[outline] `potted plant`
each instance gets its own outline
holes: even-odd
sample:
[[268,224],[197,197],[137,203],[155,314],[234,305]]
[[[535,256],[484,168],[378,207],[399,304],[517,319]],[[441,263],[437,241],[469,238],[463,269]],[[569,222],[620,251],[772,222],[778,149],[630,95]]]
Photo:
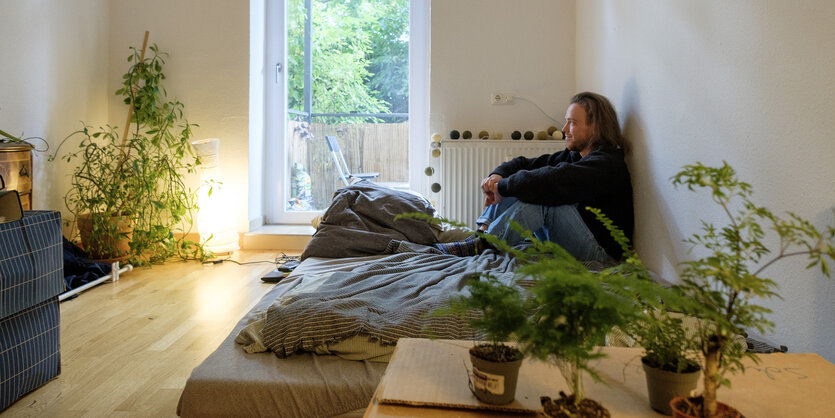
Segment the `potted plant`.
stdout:
[[112,126],[95,129],[86,125],[63,140],[50,160],[54,159],[63,145],[72,138],[81,138],[76,147],[60,157],[74,165],[70,188],[64,197],[65,203],[78,226],[83,246],[96,259],[125,259],[134,264],[159,263],[172,256],[191,257],[205,257],[201,245],[183,238],[175,238],[174,232],[187,233],[181,226],[186,225],[190,228],[196,207],[196,193],[185,184],[183,174],[192,172],[199,163],[189,143],[193,126],[183,116],[183,103],[168,98],[162,82],[165,78],[163,70],[166,55],[152,44],[150,57],[145,57],[145,47],[139,50],[133,46],[127,60],[131,65],[123,78],[123,85],[116,92],[128,106],[128,121],[121,137]]
[[[430,315],[440,317],[451,315],[468,322],[469,326],[483,335],[486,342],[474,345],[469,351],[472,368],[469,381],[470,389],[477,398],[483,402],[498,405],[507,404],[514,400],[518,374],[524,355],[520,349],[507,343],[513,339],[515,332],[527,321],[527,315],[524,297],[520,287],[515,283],[504,283],[491,274],[476,271],[468,282],[464,293],[447,300],[444,306],[433,311]],[[414,219],[445,227],[468,229],[462,223],[419,212],[398,214],[394,220]],[[498,238],[491,236],[494,243]]]
[[[524,231],[516,222],[511,222],[511,227],[530,240],[531,245],[523,250],[512,248],[502,241],[490,235],[484,236],[495,248],[515,254],[521,265],[517,270],[517,276],[527,292],[525,307],[528,317],[515,334],[525,353],[545,361],[554,361],[572,392],[568,394],[560,392],[558,400],[543,395],[541,400],[546,414],[556,417],[583,416],[608,416],[608,410],[596,401],[585,397],[582,374],[587,373],[593,378],[599,380],[599,376],[589,365],[590,361],[605,356],[599,348],[604,345],[607,334],[616,326],[624,327],[640,316],[641,305],[637,303],[636,295],[648,300],[660,300],[665,294],[665,289],[651,281],[637,258],[630,256],[625,264],[598,272],[592,271],[575,259],[556,243],[537,240],[530,231]],[[627,238],[610,223],[598,210],[590,209],[607,225],[624,250],[628,250]]]
[[483,333],[487,342],[474,345],[469,351],[472,367],[470,389],[481,402],[500,405],[514,401],[519,369],[524,357],[522,352],[517,347],[504,343],[510,340],[513,333],[525,322],[524,301],[519,289],[516,285],[503,283],[491,274],[477,274],[468,283],[469,293],[450,299],[448,305],[435,311],[433,315],[443,316],[452,314],[468,320],[471,327]]
[[[717,402],[717,388],[731,385],[725,376],[729,372],[744,371],[743,358],[750,357],[756,361],[756,354],[732,343],[732,335],[744,333],[747,328],[754,328],[762,333],[772,329],[774,324],[765,317],[771,311],[767,307],[757,304],[757,300],[778,297],[776,281],[762,276],[763,271],[777,261],[794,256],[806,256],[809,261],[807,268],[818,266],[823,274],[829,277],[828,260],[835,260],[835,247],[833,243],[835,227],[829,225],[823,234],[809,222],[792,213],[788,213],[788,219],[781,219],[765,208],[751,202],[751,185],[738,180],[735,171],[725,162],[720,168],[708,167],[700,163],[686,166],[671,179],[676,187],[683,186],[691,190],[706,188],[727,218],[727,224],[719,226],[703,221],[701,232],[693,234],[687,241],[704,252],[704,257],[685,262],[679,290],[693,301],[691,314],[704,320],[698,322],[696,341],[702,364],[704,379],[704,393],[698,398],[676,398],[670,403],[677,416],[697,416],[714,417],[726,413],[733,415],[732,408]],[[775,255],[765,241],[766,235],[762,224],[769,225],[779,239]]]
[[670,401],[675,397],[688,396],[696,389],[701,368],[695,356],[695,339],[688,335],[681,315],[669,311],[666,305],[655,308],[648,306],[645,310],[645,315],[629,325],[629,333],[644,350],[644,354],[641,359],[643,369],[645,373],[650,405],[655,410],[666,415],[671,415]]
[[[651,408],[666,415],[671,415],[670,400],[678,396],[686,396],[696,389],[701,368],[694,355],[697,345],[695,335],[684,322],[686,318],[680,312],[688,309],[692,301],[674,287],[669,289],[655,286],[648,292],[634,294],[636,306],[642,307],[640,311],[624,328],[626,332],[645,351],[641,358],[642,367],[645,373],[649,399]],[[650,281],[649,271],[628,244],[626,236],[618,229],[598,209],[590,209],[621,245],[626,257],[624,263],[609,270],[610,274],[616,272]],[[687,318],[688,322],[693,322],[696,318]]]

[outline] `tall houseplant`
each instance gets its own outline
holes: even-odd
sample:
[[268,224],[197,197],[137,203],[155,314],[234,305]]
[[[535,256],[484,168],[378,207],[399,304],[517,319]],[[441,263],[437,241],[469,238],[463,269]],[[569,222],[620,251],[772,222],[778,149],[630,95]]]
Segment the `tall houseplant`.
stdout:
[[[765,316],[772,311],[766,307],[757,304],[757,300],[778,297],[776,281],[762,276],[763,271],[777,261],[790,257],[803,256],[808,258],[807,268],[818,266],[825,277],[830,275],[827,260],[835,260],[835,227],[829,226],[822,233],[809,222],[790,212],[787,219],[780,218],[764,207],[758,206],[750,200],[752,190],[749,184],[738,180],[735,172],[726,162],[720,167],[709,167],[699,163],[686,166],[672,178],[673,185],[686,187],[690,190],[707,189],[726,217],[727,224],[719,226],[703,221],[701,232],[693,234],[688,240],[690,244],[705,251],[705,257],[685,262],[680,290],[695,302],[692,314],[705,320],[699,322],[697,341],[704,374],[704,392],[701,398],[689,400],[685,398],[673,401],[676,405],[689,406],[687,413],[691,415],[711,417],[717,416],[717,388],[731,385],[726,376],[727,372],[744,371],[743,359],[750,356],[756,360],[756,355],[732,344],[732,336],[752,327],[762,333],[773,329],[773,323]],[[780,242],[772,248],[765,243],[766,234],[762,224],[769,225]]]
[[74,165],[70,188],[63,199],[80,227],[85,226],[84,245],[94,258],[126,259],[135,264],[162,262],[172,256],[205,257],[199,244],[175,236],[174,232],[187,233],[181,226],[190,227],[197,207],[195,192],[185,184],[183,174],[193,172],[199,163],[189,143],[193,126],[183,116],[183,104],[175,99],[169,99],[162,83],[165,78],[163,70],[166,55],[155,44],[149,47],[151,54],[146,58],[144,44],[142,50],[132,47],[127,60],[131,65],[122,78],[123,85],[116,92],[128,107],[128,120],[122,136],[111,126],[95,129],[86,125],[63,140],[51,159],[58,155],[58,151],[69,139],[80,138],[78,146],[61,157]]

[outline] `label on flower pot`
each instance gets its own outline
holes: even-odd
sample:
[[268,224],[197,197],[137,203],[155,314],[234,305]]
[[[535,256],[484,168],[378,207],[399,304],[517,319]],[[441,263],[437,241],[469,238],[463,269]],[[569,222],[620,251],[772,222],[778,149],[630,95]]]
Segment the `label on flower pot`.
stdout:
[[505,390],[504,377],[500,375],[491,374],[478,369],[473,365],[473,374],[472,381],[475,388],[492,394],[500,395],[504,394]]

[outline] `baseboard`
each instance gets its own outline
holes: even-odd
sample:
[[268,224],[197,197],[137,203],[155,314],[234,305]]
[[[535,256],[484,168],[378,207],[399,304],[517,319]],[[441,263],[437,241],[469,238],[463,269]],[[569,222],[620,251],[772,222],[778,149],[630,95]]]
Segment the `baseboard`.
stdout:
[[242,234],[241,245],[241,249],[252,250],[286,250],[299,251],[303,250],[315,232],[314,227],[307,225],[266,225],[250,232]]

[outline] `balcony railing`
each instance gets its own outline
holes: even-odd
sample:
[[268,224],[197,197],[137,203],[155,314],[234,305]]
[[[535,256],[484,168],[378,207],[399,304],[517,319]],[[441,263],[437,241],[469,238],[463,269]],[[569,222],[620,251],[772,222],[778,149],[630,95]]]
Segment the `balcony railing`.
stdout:
[[[289,157],[292,176],[288,179],[292,197],[297,199],[305,181],[305,174],[310,180],[310,198],[302,193],[303,201],[291,201],[287,206],[293,210],[324,210],[329,205],[335,190],[343,186],[333,162],[325,138],[326,134],[337,136],[349,169],[353,172],[380,172],[382,176],[376,181],[384,183],[408,183],[408,114],[381,114],[333,113],[311,114],[309,120],[304,112],[289,110],[291,114],[301,116],[303,120],[293,120],[288,123]],[[357,122],[362,120],[399,119],[404,120],[396,122]],[[301,164],[301,169],[292,170],[295,162]],[[347,119],[352,122],[333,123],[340,119]],[[324,118],[328,122],[316,122]]]

